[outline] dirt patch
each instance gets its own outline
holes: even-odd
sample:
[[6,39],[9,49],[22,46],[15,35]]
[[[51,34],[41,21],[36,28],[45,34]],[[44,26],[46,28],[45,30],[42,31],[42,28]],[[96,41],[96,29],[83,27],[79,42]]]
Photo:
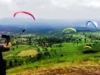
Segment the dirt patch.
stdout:
[[17,53],[17,56],[36,56],[38,53],[38,51],[34,49],[32,49],[30,50],[21,51],[18,55]]
[[43,70],[27,70],[23,72],[19,73],[11,74],[9,75],[100,75],[100,66],[73,66],[69,68],[66,68],[68,67],[62,68],[49,69],[45,70],[47,69]]

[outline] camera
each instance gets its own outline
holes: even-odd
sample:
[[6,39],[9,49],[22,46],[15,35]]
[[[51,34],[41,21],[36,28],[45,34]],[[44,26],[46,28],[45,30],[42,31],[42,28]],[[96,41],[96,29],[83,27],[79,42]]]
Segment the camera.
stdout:
[[8,35],[2,35],[1,37],[6,39],[7,45],[10,41],[10,36]]

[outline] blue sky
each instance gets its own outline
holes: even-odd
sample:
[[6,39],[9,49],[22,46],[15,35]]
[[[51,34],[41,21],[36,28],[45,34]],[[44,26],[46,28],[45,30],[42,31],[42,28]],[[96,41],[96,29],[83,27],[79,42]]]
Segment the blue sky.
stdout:
[[[72,19],[76,20],[85,19],[100,19],[100,0],[0,0],[0,17],[1,19],[4,18],[12,17],[14,12],[21,10],[29,11],[30,12],[35,15],[36,18],[39,19],[68,19],[72,20]],[[21,15],[17,16],[18,17],[28,17],[25,15],[19,14]]]

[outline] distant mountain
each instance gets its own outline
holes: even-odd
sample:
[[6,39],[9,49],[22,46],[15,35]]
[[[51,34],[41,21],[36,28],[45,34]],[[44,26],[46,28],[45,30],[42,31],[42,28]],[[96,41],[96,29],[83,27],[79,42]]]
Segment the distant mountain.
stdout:
[[87,31],[96,30],[93,28],[86,27],[86,20],[79,21],[75,21],[63,20],[51,20],[37,19],[35,22],[33,19],[29,19],[15,18],[4,18],[6,19],[1,19],[0,22],[0,31],[4,31],[15,32],[19,32],[23,29],[26,29],[27,32],[47,32],[55,30],[61,30],[66,27],[73,27],[77,29],[79,31]]
[[94,28],[82,27],[76,27],[74,28],[78,31],[95,31],[99,29]]

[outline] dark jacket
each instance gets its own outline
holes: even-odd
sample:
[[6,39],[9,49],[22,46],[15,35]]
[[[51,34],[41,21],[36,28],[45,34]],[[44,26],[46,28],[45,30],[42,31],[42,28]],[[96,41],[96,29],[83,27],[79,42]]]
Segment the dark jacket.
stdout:
[[8,50],[11,48],[5,48],[7,47],[0,46],[0,75],[6,75],[6,63],[4,59],[3,60],[2,52],[10,51]]
[[10,48],[5,48],[7,47],[0,46],[0,59],[3,59],[2,55],[2,51],[3,52],[9,51]]

